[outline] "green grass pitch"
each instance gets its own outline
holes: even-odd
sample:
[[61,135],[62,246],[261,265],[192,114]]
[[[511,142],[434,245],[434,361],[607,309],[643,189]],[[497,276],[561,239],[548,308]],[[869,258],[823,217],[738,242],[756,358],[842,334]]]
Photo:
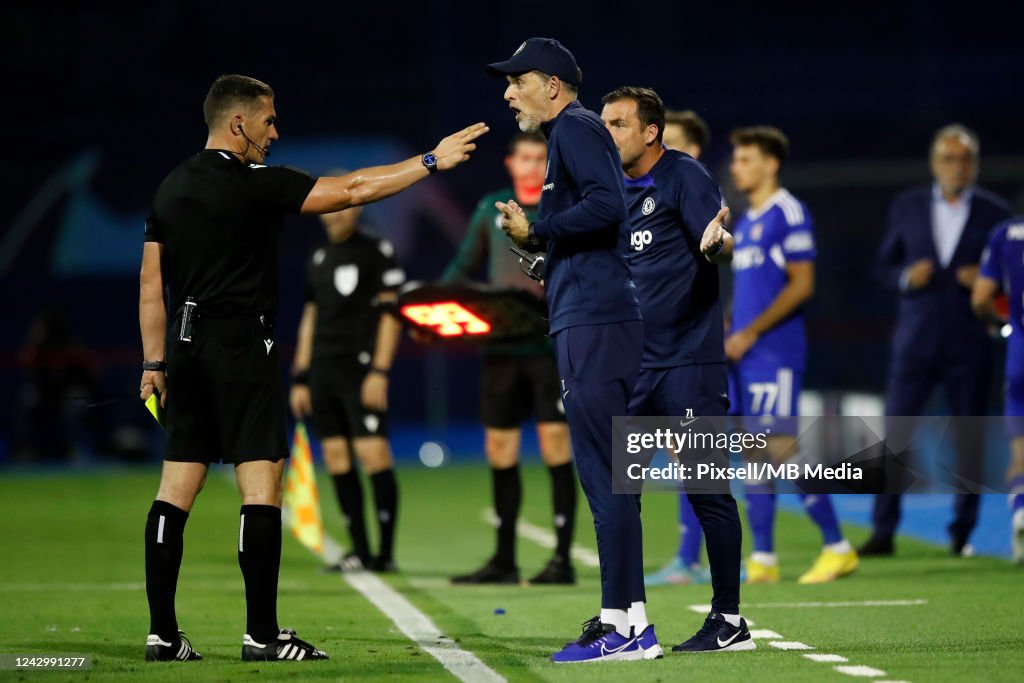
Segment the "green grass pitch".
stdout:
[[[148,623],[144,583],[142,534],[148,507],[158,482],[157,470],[70,475],[8,474],[0,482],[0,606],[0,653],[92,655],[96,663],[90,672],[0,672],[0,680],[234,681],[255,673],[259,680],[357,680],[421,681],[454,680],[437,661],[406,638],[389,619],[337,575],[320,574],[318,560],[286,536],[283,556],[279,608],[281,623],[330,653],[330,662],[254,664],[238,660],[244,624],[243,589],[236,558],[238,497],[230,480],[213,472],[188,523],[177,602],[179,621],[206,660],[198,663],[147,664],[142,660]],[[1001,559],[950,559],[943,548],[902,540],[898,558],[863,562],[856,575],[825,586],[797,586],[794,579],[809,566],[819,547],[818,535],[806,518],[781,512],[776,533],[784,579],[780,585],[743,587],[744,613],[755,625],[815,648],[806,652],[841,655],[854,664],[886,672],[874,680],[931,681],[1018,681],[1024,679],[1024,571]],[[481,519],[490,497],[489,473],[481,465],[435,469],[408,466],[399,471],[402,496],[397,558],[403,573],[384,578],[453,639],[509,681],[855,681],[826,664],[759,642],[755,652],[687,656],[668,653],[664,660],[555,667],[547,658],[560,644],[575,637],[580,622],[596,613],[598,601],[597,569],[577,564],[581,582],[575,587],[451,587],[446,577],[476,567],[492,550],[493,532]],[[666,650],[698,629],[704,618],[687,607],[711,601],[709,586],[657,588],[649,591],[648,613]],[[672,495],[648,495],[644,500],[646,566],[654,570],[672,555],[676,540],[676,502]],[[525,467],[523,518],[542,528],[549,527],[549,487],[543,467]],[[521,538],[518,563],[526,576],[543,566],[550,551]],[[321,492],[328,533],[342,537],[332,488],[321,478]],[[925,602],[906,606],[794,607],[792,603],[916,600]],[[582,498],[577,544],[594,548],[593,529]],[[865,529],[847,529],[852,543],[864,540]]]

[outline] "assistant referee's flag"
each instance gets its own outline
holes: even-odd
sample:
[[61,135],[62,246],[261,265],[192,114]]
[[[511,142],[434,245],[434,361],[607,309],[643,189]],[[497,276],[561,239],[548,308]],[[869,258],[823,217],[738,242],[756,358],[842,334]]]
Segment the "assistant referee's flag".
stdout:
[[288,511],[289,525],[294,536],[305,546],[319,555],[323,555],[324,539],[324,529],[321,516],[311,449],[306,428],[300,421],[296,426],[291,449],[291,455],[285,482],[284,504]]

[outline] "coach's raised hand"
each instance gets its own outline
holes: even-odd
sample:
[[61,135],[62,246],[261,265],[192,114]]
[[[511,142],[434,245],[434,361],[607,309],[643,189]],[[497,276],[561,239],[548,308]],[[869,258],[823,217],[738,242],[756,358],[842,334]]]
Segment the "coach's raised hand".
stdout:
[[489,127],[484,122],[479,122],[446,137],[438,144],[433,153],[437,158],[437,170],[442,171],[450,170],[469,159],[470,155],[476,148],[474,141],[489,131]]

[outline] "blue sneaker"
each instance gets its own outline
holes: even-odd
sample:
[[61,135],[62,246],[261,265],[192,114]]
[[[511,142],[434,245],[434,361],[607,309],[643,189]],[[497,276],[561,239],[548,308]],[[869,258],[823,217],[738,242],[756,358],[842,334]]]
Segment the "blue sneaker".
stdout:
[[550,656],[553,663],[575,663],[607,661],[642,660],[646,652],[639,646],[636,637],[625,637],[619,634],[611,624],[602,624],[599,617],[594,617],[583,624],[583,632],[577,641],[568,644],[560,651]]
[[696,634],[686,641],[671,648],[673,652],[714,652],[756,650],[756,645],[750,633],[745,620],[741,618],[739,627],[735,627],[729,624],[722,615],[713,611],[706,619],[703,626]]
[[697,564],[687,567],[680,557],[676,556],[661,569],[653,574],[645,576],[645,586],[680,585],[705,584],[710,582],[710,573],[708,569]]
[[663,648],[659,644],[655,633],[653,624],[649,624],[636,639],[639,647],[643,650],[643,659],[648,660],[659,659],[663,658],[664,654]]

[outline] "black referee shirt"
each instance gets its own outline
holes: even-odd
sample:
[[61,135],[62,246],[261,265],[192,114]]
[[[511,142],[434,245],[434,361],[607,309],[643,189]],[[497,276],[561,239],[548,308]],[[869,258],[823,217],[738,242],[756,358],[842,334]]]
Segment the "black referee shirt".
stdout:
[[313,253],[306,279],[306,301],[316,305],[316,325],[313,337],[313,357],[324,357],[348,353],[373,353],[380,313],[376,296],[385,290],[394,289],[406,281],[406,275],[394,259],[394,249],[389,242],[371,237],[363,232],[356,231],[344,242],[329,244]]
[[[306,301],[316,305],[317,313],[312,356],[320,358],[346,354],[373,354],[380,313],[376,300],[381,291],[395,288],[404,283],[406,276],[394,258],[392,245],[385,240],[378,239],[357,231],[344,242],[329,244],[315,252],[309,266],[306,289]],[[371,357],[365,357],[365,365]]]
[[293,169],[241,163],[236,156],[222,150],[204,150],[172,171],[158,188],[145,229],[145,241],[164,244],[163,274],[171,289],[172,312],[179,312],[187,296],[196,299],[201,316],[218,317],[271,313],[276,310],[278,243],[285,212],[298,213],[316,181],[308,175]]

